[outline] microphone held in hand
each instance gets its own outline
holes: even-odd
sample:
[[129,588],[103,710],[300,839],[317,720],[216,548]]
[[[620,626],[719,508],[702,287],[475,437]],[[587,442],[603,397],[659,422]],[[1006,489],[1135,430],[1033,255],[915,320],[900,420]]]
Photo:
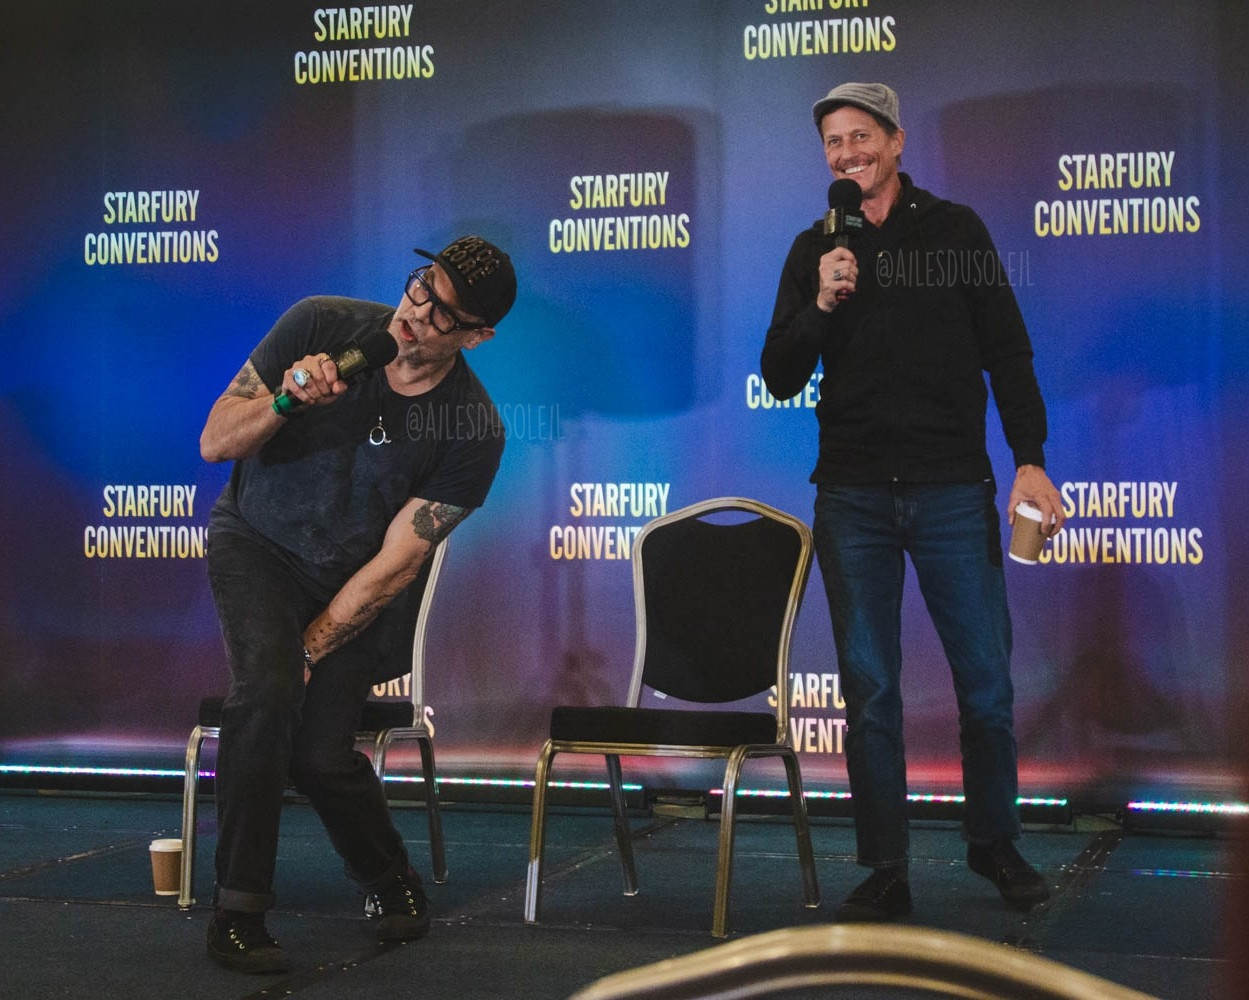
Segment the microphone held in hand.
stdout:
[[[345,381],[356,375],[384,366],[397,356],[398,346],[393,336],[383,330],[369,335],[358,341],[354,339],[349,342],[335,354],[330,355],[338,370],[338,378]],[[280,415],[286,415],[303,403],[300,399],[284,390],[275,395],[272,405],[273,410]]]
[[829,210],[824,217],[824,235],[833,235],[836,247],[849,247],[851,237],[862,232],[865,217],[859,212],[862,198],[862,190],[856,181],[846,178],[842,178],[831,183],[828,190],[828,198]]

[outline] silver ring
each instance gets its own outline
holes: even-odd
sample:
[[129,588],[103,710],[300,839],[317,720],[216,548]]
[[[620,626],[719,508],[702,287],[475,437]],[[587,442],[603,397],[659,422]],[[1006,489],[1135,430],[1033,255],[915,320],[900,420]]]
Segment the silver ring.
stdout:
[[843,271],[839,270],[834,270],[833,275],[834,280],[842,280],[843,276]]
[[292,379],[298,387],[303,388],[311,378],[311,373],[302,367],[292,370]]

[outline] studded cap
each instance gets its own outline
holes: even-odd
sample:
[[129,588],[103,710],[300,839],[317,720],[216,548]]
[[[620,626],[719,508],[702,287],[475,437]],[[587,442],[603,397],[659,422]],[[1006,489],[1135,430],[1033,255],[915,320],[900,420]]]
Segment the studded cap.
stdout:
[[505,316],[515,301],[517,290],[516,276],[510,257],[497,247],[480,236],[469,235],[458,238],[437,254],[417,248],[414,252],[439,263],[455,287],[461,307],[470,314],[481,317],[486,323],[493,326]]

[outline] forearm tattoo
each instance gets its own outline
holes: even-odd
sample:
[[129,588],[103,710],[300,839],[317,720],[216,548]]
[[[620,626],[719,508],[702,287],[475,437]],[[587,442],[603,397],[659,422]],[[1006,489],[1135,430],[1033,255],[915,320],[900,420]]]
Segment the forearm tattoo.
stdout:
[[412,523],[415,535],[433,546],[447,536],[453,528],[465,518],[470,512],[468,508],[435,502],[418,507],[414,513]]
[[336,621],[326,612],[312,624],[309,635],[309,646],[317,650],[322,651],[321,655],[337,649],[355,637],[374,617],[377,609],[370,606],[361,610],[356,623],[345,623]]
[[[308,627],[308,645],[316,654],[318,659],[343,646],[367,627],[394,596],[395,591],[387,590],[364,603],[353,613],[351,621],[343,622],[335,620],[327,609]],[[425,503],[415,510],[412,520],[413,532],[432,547],[442,541],[458,523],[468,516],[472,509],[441,503]]]
[[224,395],[245,398],[254,398],[268,391],[249,359],[236,375],[233,381],[226,391]]

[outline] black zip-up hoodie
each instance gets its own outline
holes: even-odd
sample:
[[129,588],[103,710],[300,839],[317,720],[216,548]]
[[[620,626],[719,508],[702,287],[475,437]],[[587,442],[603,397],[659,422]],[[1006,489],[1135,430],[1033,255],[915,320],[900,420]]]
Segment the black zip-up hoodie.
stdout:
[[1045,410],[1033,369],[1031,344],[1016,301],[987,229],[974,211],[915,187],[907,174],[900,174],[902,194],[880,229],[868,222],[851,243],[860,267],[855,292],[828,314],[816,306],[819,258],[834,248],[820,221],[796,237],[785,262],[761,359],[761,371],[771,394],[784,400],[805,388],[819,360],[824,363],[817,414],[820,431],[819,456],[811,482],[858,486],[891,482],[966,483],[993,479],[985,442],[986,372],[1016,465],[1044,465]]

